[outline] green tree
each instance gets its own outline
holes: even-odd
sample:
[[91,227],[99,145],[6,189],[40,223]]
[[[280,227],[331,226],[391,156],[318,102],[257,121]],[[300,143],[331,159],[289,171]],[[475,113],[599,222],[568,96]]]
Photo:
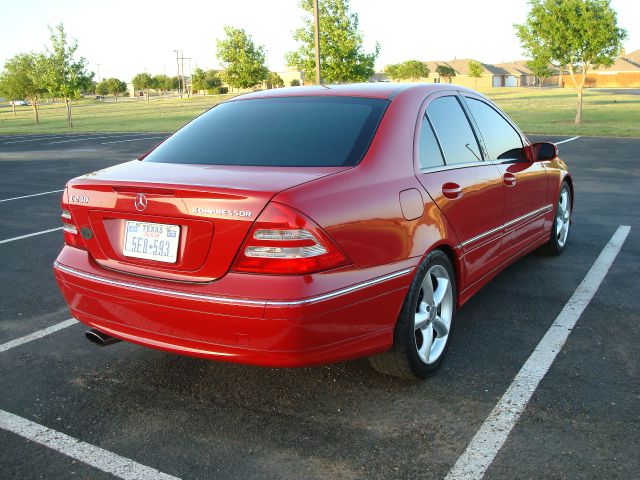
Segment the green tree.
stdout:
[[168,86],[167,90],[178,90],[180,85],[180,81],[178,76],[174,76],[169,78]]
[[300,86],[300,81],[297,79],[292,79],[290,82],[290,86],[294,87],[299,86]]
[[159,74],[152,77],[152,88],[156,90],[161,96],[166,91],[171,89],[170,81],[169,77],[163,74]]
[[126,82],[125,82],[113,77],[106,80],[108,93],[113,95],[116,103],[119,96],[127,92],[127,86]]
[[274,72],[269,72],[268,77],[266,81],[268,89],[285,87],[284,86],[284,82],[283,80],[278,73]]
[[401,80],[400,64],[390,64],[385,67],[384,71],[386,75],[390,78],[394,80]]
[[575,124],[580,124],[582,119],[584,82],[589,71],[598,67],[612,65],[622,48],[623,41],[628,36],[625,30],[617,26],[617,15],[610,5],[610,0],[530,0],[531,9],[525,23],[513,25],[527,55],[534,59],[547,59],[559,66],[568,70],[577,93],[577,99]]
[[96,94],[104,96],[109,94],[109,89],[107,81],[107,79],[104,79],[96,85],[95,90]]
[[401,80],[408,80],[406,79],[416,80],[422,78],[426,78],[430,75],[430,70],[426,64],[418,60],[409,60],[402,63],[390,65],[385,68],[385,73],[391,78]]
[[526,62],[526,66],[530,69],[537,78],[538,82],[538,86],[541,87],[544,79],[549,77],[554,73],[550,67],[550,62],[548,58],[541,56]]
[[[373,75],[375,62],[381,48],[377,42],[374,52],[366,53],[363,48],[363,38],[359,28],[358,14],[351,11],[349,0],[318,0],[320,33],[320,58],[322,81],[328,83],[337,83],[366,81]],[[304,72],[306,78],[316,78],[315,55],[315,41],[313,11],[313,0],[300,0],[299,5],[304,10],[303,26],[293,32],[293,39],[300,44],[298,50],[286,53],[286,60],[288,64]]]
[[199,68],[196,68],[192,76],[191,81],[192,90],[197,92],[198,91],[204,91],[204,95],[206,95],[208,90],[212,90],[216,88],[221,87],[222,81],[218,75],[214,70],[209,70],[205,71]]
[[86,71],[86,60],[82,57],[76,60],[77,41],[68,42],[66,32],[62,23],[53,28],[49,28],[50,32],[51,47],[47,55],[47,77],[46,81],[48,92],[50,96],[64,99],[67,111],[67,118],[69,127],[73,127],[71,101],[79,99],[82,93],[90,89],[94,74]]
[[[11,100],[27,99],[31,104],[33,109],[35,124],[39,124],[38,101],[47,93],[46,84],[46,60],[44,56],[40,54],[30,53],[24,53],[16,55],[7,61],[4,66],[4,70],[0,75],[0,93]],[[13,111],[15,117],[15,105],[13,105]]]
[[154,88],[154,84],[153,79],[149,73],[143,72],[135,75],[132,81],[133,86],[135,91],[143,91],[145,94],[147,102],[149,102],[149,89]]
[[223,78],[230,86],[238,88],[250,88],[266,80],[269,72],[265,64],[266,56],[263,46],[256,46],[250,36],[242,29],[235,28],[230,26],[224,26],[226,38],[217,42],[217,56],[224,68]]
[[473,60],[468,61],[469,76],[475,79],[474,88],[477,88],[477,82],[479,78],[483,76],[484,72],[483,66],[480,62]]
[[436,72],[440,78],[446,79],[448,83],[451,83],[453,78],[457,75],[456,70],[452,67],[448,65],[444,64],[440,64],[436,66]]

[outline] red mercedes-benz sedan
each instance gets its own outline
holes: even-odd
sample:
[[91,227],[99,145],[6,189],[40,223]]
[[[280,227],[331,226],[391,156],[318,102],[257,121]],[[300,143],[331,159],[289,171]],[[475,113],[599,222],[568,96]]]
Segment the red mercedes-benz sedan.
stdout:
[[208,110],[142,158],[73,179],[65,187],[62,202],[65,246],[54,264],[55,276],[74,317],[93,328],[86,335],[101,346],[123,340],[166,351],[211,359],[268,366],[307,366],[369,356],[374,367],[384,373],[423,379],[443,362],[457,309],[509,263],[543,245],[551,254],[561,254],[567,243],[573,200],[572,180],[553,143],[531,143],[502,111],[480,94],[451,84],[371,84],[270,90],[236,97]]

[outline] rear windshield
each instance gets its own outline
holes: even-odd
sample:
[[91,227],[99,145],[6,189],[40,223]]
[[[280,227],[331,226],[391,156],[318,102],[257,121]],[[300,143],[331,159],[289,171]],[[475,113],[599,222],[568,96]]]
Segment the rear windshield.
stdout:
[[208,111],[181,129],[147,156],[144,161],[149,162],[224,165],[274,166],[352,166],[358,164],[365,154],[388,104],[388,100],[348,97],[286,97],[232,101],[221,104]]

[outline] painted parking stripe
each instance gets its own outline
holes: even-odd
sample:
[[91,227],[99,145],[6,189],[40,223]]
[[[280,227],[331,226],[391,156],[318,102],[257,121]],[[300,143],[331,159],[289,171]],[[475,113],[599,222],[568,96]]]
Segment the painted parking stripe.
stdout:
[[0,428],[42,445],[95,468],[125,480],[179,480],[178,478],[164,473],[154,468],[143,465],[132,460],[88,443],[79,440],[63,433],[44,426],[0,409]]
[[[53,136],[30,138],[24,138],[5,142],[0,145],[5,145],[19,143],[23,143],[35,141],[60,140],[58,139],[69,139],[77,136],[73,134],[66,134],[68,135],[57,136]],[[136,134],[123,134],[115,132],[111,136],[144,135],[140,133]],[[102,133],[93,135],[106,135],[103,131]],[[86,137],[92,134],[85,134],[82,136]]]
[[164,136],[160,136],[156,137],[148,137],[131,139],[114,141],[104,142],[100,144],[104,145],[118,143],[128,142],[145,140],[158,139],[162,139],[167,138]]
[[59,193],[64,191],[62,190],[56,190],[52,191],[44,192],[39,193],[21,196],[5,199],[0,199],[0,203],[15,200],[34,197],[39,196],[55,193]]
[[0,244],[6,243],[23,239],[31,237],[48,233],[60,230],[64,227],[56,227],[58,228],[54,228],[29,234],[2,240],[0,240]]
[[620,226],[602,251],[581,283],[516,376],[507,390],[475,435],[466,449],[446,476],[444,480],[464,480],[481,479],[503,445],[537,387],[562,348],[574,326],[600,286],[630,232],[630,226]]
[[0,353],[4,352],[29,342],[39,339],[63,329],[76,324],[78,321],[72,318],[51,326],[19,338],[0,344]]
[[582,137],[578,136],[576,136],[562,141],[556,142],[555,145],[559,145],[561,144],[570,142],[578,139]]
[[[56,141],[54,142],[50,142],[49,145],[74,142],[88,141],[118,137],[127,136],[125,135],[108,135],[106,136],[99,136],[80,138],[76,138]],[[137,135],[141,135],[139,134],[134,134]]]

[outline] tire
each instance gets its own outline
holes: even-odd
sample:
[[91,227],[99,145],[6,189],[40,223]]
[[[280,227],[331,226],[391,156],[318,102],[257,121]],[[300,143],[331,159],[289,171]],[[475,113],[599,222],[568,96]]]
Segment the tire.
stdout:
[[566,248],[569,236],[570,230],[572,210],[572,202],[571,189],[566,181],[562,183],[555,211],[554,222],[551,229],[549,241],[543,247],[543,251],[548,254],[553,256],[557,256],[563,253]]
[[[453,329],[457,302],[457,291],[454,270],[447,255],[438,249],[429,253],[417,271],[403,304],[394,332],[394,342],[391,350],[368,358],[371,364],[380,373],[412,379],[423,379],[434,373],[441,365],[448,349],[450,336]],[[430,335],[431,343],[427,342]]]

